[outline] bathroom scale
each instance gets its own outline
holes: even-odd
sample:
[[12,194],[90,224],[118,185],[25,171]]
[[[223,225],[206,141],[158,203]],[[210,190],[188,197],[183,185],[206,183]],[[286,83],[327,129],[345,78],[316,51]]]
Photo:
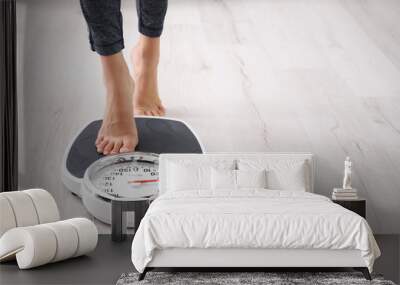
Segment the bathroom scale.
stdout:
[[93,121],[86,126],[72,139],[65,152],[62,164],[62,182],[67,190],[80,197],[87,210],[97,219],[107,224],[111,224],[111,200],[127,201],[143,199],[158,195],[158,156],[162,153],[203,153],[204,149],[197,135],[189,125],[181,120],[169,118],[140,116],[135,118],[139,139],[139,143],[133,152],[106,156],[97,152],[95,141],[102,122],[101,120]]

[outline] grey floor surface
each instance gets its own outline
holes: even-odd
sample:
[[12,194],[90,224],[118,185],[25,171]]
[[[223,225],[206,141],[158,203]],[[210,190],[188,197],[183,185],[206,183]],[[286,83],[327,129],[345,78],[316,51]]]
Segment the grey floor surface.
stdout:
[[[19,270],[15,262],[10,262],[0,265],[0,285],[17,284],[115,284],[121,274],[125,272],[132,272],[134,269],[130,259],[130,249],[132,237],[121,243],[116,243],[112,242],[109,235],[100,235],[98,245],[95,251],[87,256],[80,257],[73,259],[52,264],[29,270]],[[399,283],[399,277],[400,265],[399,261],[400,255],[400,239],[399,235],[377,235],[376,238],[382,252],[382,256],[376,261],[374,273],[383,274],[386,279]]]

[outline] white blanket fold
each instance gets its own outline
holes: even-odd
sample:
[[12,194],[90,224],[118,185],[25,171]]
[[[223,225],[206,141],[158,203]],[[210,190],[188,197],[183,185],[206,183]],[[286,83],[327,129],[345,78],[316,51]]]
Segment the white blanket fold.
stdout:
[[379,257],[380,252],[368,223],[360,216],[332,202],[326,197],[305,192],[291,191],[273,191],[253,189],[222,193],[220,196],[208,195],[195,190],[170,193],[165,194],[155,200],[151,205],[140,225],[134,238],[132,246],[132,262],[140,273],[152,259],[154,249],[177,248],[245,248],[340,249],[359,249],[367,267],[372,271],[374,260]]

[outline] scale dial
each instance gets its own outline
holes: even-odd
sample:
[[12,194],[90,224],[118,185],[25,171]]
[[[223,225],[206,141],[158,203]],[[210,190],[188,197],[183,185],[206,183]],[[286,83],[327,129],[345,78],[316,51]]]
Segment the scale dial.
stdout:
[[104,157],[94,162],[86,171],[84,177],[84,185],[91,191],[97,195],[110,200],[134,200],[147,199],[158,194],[158,181],[159,177],[158,170],[158,154],[135,152],[133,153],[119,154]]

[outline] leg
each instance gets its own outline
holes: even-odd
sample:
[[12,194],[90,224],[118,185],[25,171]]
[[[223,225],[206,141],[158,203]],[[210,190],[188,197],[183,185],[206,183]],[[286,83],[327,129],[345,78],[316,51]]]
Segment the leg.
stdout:
[[111,223],[112,231],[112,241],[114,241],[118,242],[123,241],[126,237],[126,212],[123,211],[123,203],[125,202],[117,201],[113,201],[115,200],[111,201],[111,219],[112,219]]
[[144,216],[148,208],[148,201],[136,201],[135,203],[135,207],[134,211],[135,215],[135,233],[136,233],[140,224],[140,223]]
[[360,271],[362,272],[366,280],[372,280],[370,273],[367,267],[358,267],[353,269],[356,269],[354,270]]
[[370,273],[368,269],[369,268],[364,267],[362,270],[362,272],[366,280],[372,280]]
[[123,56],[121,52],[110,56],[101,56],[101,61],[103,68],[103,72],[104,82],[107,90],[106,109],[103,122],[96,141],[97,151],[106,155],[133,151],[138,143],[138,139],[137,130],[134,122],[131,104],[132,100],[132,95],[134,88],[134,84]]
[[139,274],[138,281],[142,281],[145,277],[148,270],[146,267],[143,272]]
[[107,91],[106,108],[104,119],[97,138],[96,143],[97,150],[104,154],[113,154],[123,152],[133,151],[138,142],[137,131],[134,123],[131,105],[134,86],[133,80],[130,75],[127,65],[121,51],[124,47],[122,28],[122,16],[120,10],[120,0],[81,0],[81,5],[84,16],[88,24],[90,41],[92,50],[97,52],[100,56],[103,72],[104,83]]
[[165,111],[158,94],[158,81],[157,77],[158,65],[160,54],[160,38],[163,28],[163,24],[167,8],[167,0],[137,0],[137,9],[139,21],[139,31],[141,34],[138,43],[133,50],[131,56],[131,60],[134,67],[134,76],[136,87],[133,97],[134,113],[140,115],[161,116],[165,115]]

